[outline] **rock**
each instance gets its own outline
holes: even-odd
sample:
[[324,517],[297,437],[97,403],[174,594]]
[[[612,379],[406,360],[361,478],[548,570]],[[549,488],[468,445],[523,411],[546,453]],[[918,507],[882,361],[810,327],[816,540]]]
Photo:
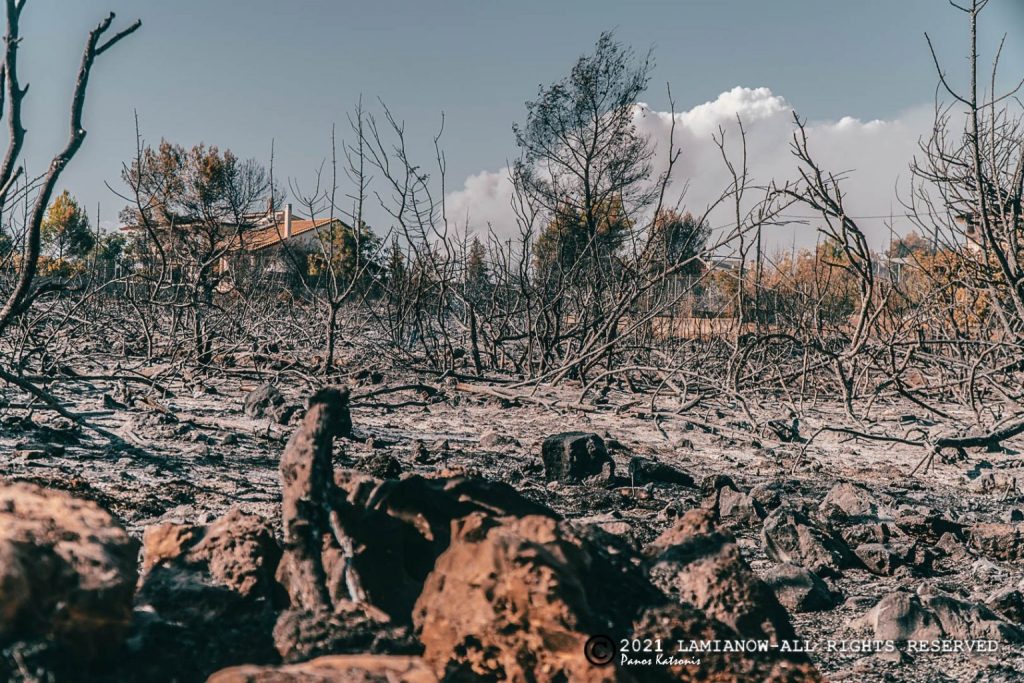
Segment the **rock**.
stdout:
[[[583,478],[583,483],[591,487],[605,487],[611,484],[615,481],[615,467],[613,461],[607,461],[602,464],[600,473]],[[636,488],[631,490],[631,493],[635,491],[638,496],[645,489]]]
[[507,484],[463,477],[427,479],[421,476],[380,480],[354,470],[331,471],[331,442],[346,407],[330,389],[314,397],[303,424],[290,441],[281,460],[285,549],[277,578],[290,597],[291,608],[317,614],[350,602],[367,603],[385,612],[396,624],[410,624],[414,604],[438,556],[449,546],[452,522],[478,511],[496,515],[556,515],[546,507],[528,501]]
[[486,448],[496,448],[504,446],[514,446],[519,444],[515,438],[499,433],[493,430],[489,430],[482,434],[479,441],[480,446]]
[[329,611],[286,610],[281,613],[273,629],[274,644],[285,663],[304,661],[327,654],[418,654],[422,649],[405,626],[393,624],[386,614],[370,605],[342,602]]
[[1004,568],[985,558],[981,558],[974,561],[970,566],[971,572],[983,580],[988,582],[999,581],[1003,579],[1005,572]]
[[834,485],[819,505],[819,510],[824,514],[828,514],[833,511],[837,511],[848,518],[877,518],[880,512],[887,513],[892,512],[887,507],[879,503],[875,495],[863,486],[847,482]]
[[383,479],[394,479],[399,477],[402,473],[402,467],[399,461],[394,456],[389,453],[383,452],[378,452],[361,459],[358,465],[360,469],[375,477]]
[[223,667],[243,663],[272,663],[278,658],[271,637],[277,611],[284,601],[284,596],[273,578],[282,554],[270,522],[258,516],[233,509],[207,526],[169,523],[146,527],[142,563],[143,573],[137,599],[153,616],[133,641],[134,663],[154,677],[176,677],[181,680],[199,679]]
[[720,488],[716,495],[708,500],[706,504],[716,509],[719,519],[727,522],[751,526],[759,525],[766,515],[764,509],[752,496],[740,492],[728,487]]
[[587,477],[601,474],[604,466],[609,463],[614,472],[614,463],[608,453],[603,440],[597,434],[581,432],[566,432],[547,437],[542,444],[542,457],[545,469],[546,481],[579,482]]
[[900,591],[885,596],[869,611],[865,618],[866,623],[873,631],[875,638],[882,640],[904,641],[909,640],[929,640],[942,638],[944,634],[941,624],[935,614],[924,606],[918,596]]
[[[58,668],[73,666],[77,675],[119,650],[132,623],[132,598],[135,586],[138,545],[107,512],[92,502],[75,498],[67,493],[23,483],[0,484],[0,648],[16,641],[38,643],[45,651],[46,666]],[[0,676],[6,673],[4,660],[0,660]]]
[[780,482],[769,482],[756,485],[750,489],[749,494],[752,498],[766,510],[773,510],[781,505],[784,492],[784,485]]
[[991,558],[1007,561],[1014,561],[1024,559],[1024,524],[1018,523],[1009,524],[1005,523],[983,523],[974,525],[964,530],[971,546]]
[[700,484],[700,491],[705,496],[709,496],[715,493],[719,490],[727,487],[739,492],[739,489],[730,476],[722,474],[704,476]]
[[903,533],[933,544],[937,542],[944,534],[950,533],[956,535],[960,535],[963,528],[963,525],[936,514],[904,514],[897,517],[895,524]]
[[1003,588],[992,594],[986,601],[986,605],[1013,623],[1020,625],[1024,625],[1024,594],[1019,590],[1011,588]]
[[[350,580],[359,585],[364,599],[383,610],[399,623],[410,623],[412,608],[436,559],[449,546],[452,522],[476,512],[483,512],[503,516],[538,515],[556,517],[555,513],[544,506],[527,501],[508,484],[464,477],[428,479],[417,475],[398,480],[377,480],[353,471],[338,471],[335,478],[339,494],[335,507],[341,527],[352,544],[347,570]],[[335,572],[338,560],[325,554],[327,573]]]
[[954,562],[960,562],[971,557],[972,553],[960,539],[952,533],[947,532],[943,534],[934,547],[942,554],[948,557]]
[[869,523],[851,524],[840,529],[840,534],[845,542],[852,547],[863,544],[880,544],[888,542],[893,538],[895,530],[886,523],[871,522]]
[[1024,510],[1017,508],[1011,508],[1013,509],[1006,510],[1002,513],[1001,518],[1004,522],[1011,523],[1020,522],[1024,521]]
[[246,416],[254,419],[269,418],[279,422],[286,403],[286,399],[276,386],[268,383],[260,386],[247,394],[244,400],[243,411]]
[[337,655],[322,657],[299,664],[272,667],[244,666],[233,667],[219,671],[208,679],[206,683],[325,683],[329,681],[333,683],[438,683],[437,678],[423,660],[417,657],[368,655]]
[[439,557],[413,610],[417,635],[424,646],[423,659],[452,680],[481,681],[593,682],[618,680],[614,667],[596,668],[583,657],[585,643],[593,633],[619,635],[642,606],[659,600],[658,590],[575,533],[571,527],[548,517],[530,516],[502,521],[478,513],[454,523],[451,546]]
[[985,606],[960,600],[947,595],[930,595],[923,598],[926,604],[937,616],[947,638],[964,640],[971,639],[988,639],[1011,643],[1024,642],[1024,631],[1001,619]]
[[259,596],[270,599],[277,589],[273,577],[282,554],[270,522],[256,515],[234,508],[207,526],[168,523],[147,527],[144,533],[142,565],[142,588],[159,573],[167,571],[197,571],[244,597]]
[[417,440],[413,446],[413,458],[416,463],[423,464],[428,464],[432,461],[432,457],[426,446],[421,440]]
[[1016,477],[1008,473],[997,471],[992,471],[982,474],[969,483],[968,487],[971,492],[981,494],[992,494],[994,493],[1005,494],[1012,491],[1016,491],[1018,486]]
[[714,512],[706,509],[693,509],[686,513],[675,526],[664,533],[644,551],[651,558],[645,565],[647,573],[652,582],[668,594],[683,603],[695,606],[709,616],[728,625],[744,638],[768,639],[775,643],[796,638],[795,633],[786,613],[770,588],[751,571],[731,534],[717,529],[714,522]]
[[827,531],[816,526],[804,514],[781,507],[771,513],[764,521],[762,532],[765,552],[770,559],[776,562],[796,564],[804,567],[822,576],[838,575],[842,569],[850,564],[851,553],[844,541]]
[[890,543],[889,547],[896,555],[899,565],[912,569],[917,575],[925,575],[932,572],[936,558],[936,553],[917,540],[897,539]]
[[717,681],[819,681],[812,665],[796,656],[788,659],[776,652],[754,656],[714,653],[701,655],[700,671],[685,666],[597,667],[583,657],[584,646],[593,634],[608,634],[615,649],[618,637],[661,638],[665,641],[738,638],[737,632],[691,605],[665,603],[660,592],[637,573],[630,559],[609,554],[600,544],[576,533],[570,525],[546,517],[530,516],[517,519],[499,519],[478,513],[455,523],[450,548],[440,556],[416,606],[414,619],[419,637],[425,647],[423,658],[451,681],[513,681],[603,683],[663,683],[704,679],[711,671]]
[[[276,387],[271,384],[264,384],[248,394],[244,401],[243,412],[249,417],[255,419],[269,418],[278,424],[285,425],[289,424],[293,417],[301,414],[301,407],[295,404],[290,404]],[[338,435],[344,437],[350,437],[352,425],[348,407],[349,392],[347,388],[333,389],[339,393],[339,418]]]
[[866,625],[872,628],[876,639],[901,641],[910,640],[958,639],[988,639],[1012,643],[1023,642],[1024,632],[1011,624],[1002,620],[986,607],[940,594],[929,594],[919,596],[899,591],[885,596],[868,613],[865,618]]
[[765,583],[772,589],[780,603],[789,610],[797,612],[819,611],[833,608],[841,601],[842,596],[831,591],[825,583],[817,575],[802,567],[790,564],[779,564],[770,569],[764,578]]
[[634,485],[657,484],[674,484],[691,487],[695,485],[693,478],[688,474],[670,465],[637,456],[633,456],[629,464],[629,474]]
[[854,553],[871,573],[882,576],[891,576],[901,563],[899,557],[887,546],[881,543],[865,543],[856,547]]

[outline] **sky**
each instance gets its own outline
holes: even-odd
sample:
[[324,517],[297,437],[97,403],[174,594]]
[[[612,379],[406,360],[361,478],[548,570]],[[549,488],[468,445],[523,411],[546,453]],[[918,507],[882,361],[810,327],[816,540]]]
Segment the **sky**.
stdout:
[[[345,136],[346,117],[361,97],[372,112],[384,101],[405,124],[416,155],[429,164],[431,139],[444,112],[448,196],[454,215],[505,234],[512,232],[503,168],[517,154],[510,125],[524,118],[525,104],[541,86],[560,79],[606,28],[639,51],[654,50],[655,66],[637,125],[659,145],[669,125],[666,83],[671,85],[683,149],[680,183],[690,181],[684,204],[699,209],[725,182],[710,149],[710,133],[741,115],[751,130],[751,154],[756,181],[792,173],[787,150],[793,110],[811,122],[811,145],[828,165],[849,172],[849,204],[865,216],[899,211],[896,195],[919,136],[929,128],[937,78],[923,35],[929,32],[951,77],[963,76],[967,31],[963,16],[942,0],[634,0],[406,1],[275,0],[28,0],[22,23],[21,79],[33,85],[25,104],[28,170],[42,169],[65,139],[70,92],[87,31],[112,9],[120,26],[140,17],[143,28],[98,60],[85,110],[86,144],[60,181],[108,228],[124,204],[106,185],[121,189],[120,166],[134,155],[136,114],[146,142],[167,140],[189,146],[203,141],[268,163],[273,140],[275,176],[306,188],[329,151],[332,124]],[[1009,33],[1002,63],[1007,72],[1024,72],[1024,1],[993,0],[983,19],[983,44]],[[875,221],[876,241],[882,239],[884,221]]]

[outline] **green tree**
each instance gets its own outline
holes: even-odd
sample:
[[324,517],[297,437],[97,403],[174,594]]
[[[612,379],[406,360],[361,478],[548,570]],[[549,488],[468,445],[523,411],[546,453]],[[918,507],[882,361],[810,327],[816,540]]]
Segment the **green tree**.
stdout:
[[381,239],[363,222],[358,229],[339,220],[334,220],[329,227],[319,230],[319,248],[310,255],[311,274],[335,278],[342,287],[360,290],[371,281],[379,268],[376,261],[381,248]]
[[611,31],[601,34],[592,54],[582,56],[566,78],[540,90],[537,99],[527,103],[527,118],[525,124],[512,126],[522,156],[514,165],[513,180],[517,190],[548,212],[558,231],[573,233],[584,230],[587,243],[596,247],[601,229],[610,235],[609,226],[601,223],[617,213],[635,215],[637,209],[650,203],[656,195],[656,187],[647,182],[652,173],[651,161],[653,152],[649,139],[638,132],[634,123],[637,100],[647,86],[652,65],[650,55],[638,60],[632,50],[616,42]]
[[622,208],[621,200],[617,197],[591,210],[592,219],[588,220],[584,211],[560,210],[538,237],[535,247],[536,266],[543,273],[551,274],[552,269],[562,273],[576,268],[589,272],[610,258],[622,245],[632,226]]
[[97,240],[91,252],[92,258],[97,268],[104,273],[112,274],[117,264],[124,260],[127,244],[125,236],[119,233],[108,233]]
[[91,230],[88,217],[76,200],[68,191],[64,190],[51,204],[41,225],[41,238],[45,249],[56,261],[84,257],[93,247],[96,240]]
[[209,362],[216,333],[214,325],[232,325],[230,315],[214,303],[214,293],[230,274],[228,269],[222,267],[225,257],[238,248],[246,231],[254,227],[254,218],[270,196],[276,200],[277,194],[264,167],[254,160],[242,160],[230,151],[202,144],[187,148],[164,141],[156,149],[146,146],[122,172],[122,178],[132,197],[132,203],[120,213],[123,223],[143,235],[140,253],[144,261],[140,271],[153,274],[148,279],[161,287],[149,297],[172,309],[184,310],[191,319],[195,358],[199,365]]
[[653,224],[655,254],[666,269],[676,269],[679,274],[698,274],[701,269],[701,264],[697,257],[705,250],[710,233],[710,229],[706,222],[700,222],[689,212],[683,213],[673,210],[666,210],[657,216]]

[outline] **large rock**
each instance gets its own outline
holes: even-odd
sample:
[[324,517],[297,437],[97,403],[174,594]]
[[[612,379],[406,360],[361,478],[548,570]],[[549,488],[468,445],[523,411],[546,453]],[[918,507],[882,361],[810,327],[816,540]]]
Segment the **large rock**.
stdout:
[[871,628],[876,638],[883,640],[903,641],[912,640],[929,640],[943,638],[944,632],[937,615],[922,604],[918,596],[900,591],[885,596],[869,611],[865,618],[866,625]]
[[936,613],[945,633],[948,638],[964,640],[969,639],[989,639],[1004,642],[1017,643],[1024,642],[1024,632],[1014,625],[1002,619],[986,606],[957,599],[946,595],[938,594],[924,596],[925,604]]
[[974,525],[966,529],[966,535],[971,546],[991,558],[1007,561],[1015,561],[1024,559],[1024,523],[983,523]]
[[986,605],[1012,622],[1020,626],[1024,626],[1024,594],[1019,590],[1011,588],[1003,588],[992,594],[986,601]]
[[899,530],[908,535],[931,544],[935,544],[946,534],[957,536],[962,533],[963,525],[952,521],[938,514],[902,514],[896,518],[895,523]]
[[651,558],[646,566],[648,575],[657,586],[680,601],[703,610],[707,615],[728,625],[744,638],[767,639],[775,643],[795,639],[796,635],[785,611],[770,588],[753,573],[743,558],[734,538],[730,533],[717,529],[714,520],[714,510],[694,509],[687,512],[674,527],[665,532],[647,548],[646,554]]
[[719,489],[705,500],[704,506],[715,510],[719,520],[728,524],[744,526],[758,526],[766,516],[763,506],[750,495],[727,486]]
[[835,485],[826,495],[818,507],[823,514],[832,514],[839,513],[848,518],[892,518],[892,509],[864,486],[847,482],[843,482]]
[[244,597],[258,596],[270,598],[275,591],[274,577],[281,554],[281,549],[274,535],[271,523],[262,517],[234,508],[207,526],[167,523],[147,527],[144,532],[142,565],[143,586],[162,572],[183,571],[197,571],[206,574],[214,581],[231,589]]
[[280,421],[286,410],[286,399],[276,386],[266,383],[247,393],[243,403],[243,411],[246,416],[255,419],[269,418],[275,421]]
[[876,639],[897,641],[947,639],[989,639],[1003,642],[1018,643],[1024,641],[1024,633],[1015,626],[1001,619],[985,606],[960,600],[947,595],[931,594],[920,596],[898,591],[885,596],[866,615],[864,623],[873,630]]
[[[505,516],[539,515],[555,518],[556,514],[546,507],[527,500],[507,484],[480,479],[461,477],[430,479],[416,475],[399,480],[379,480],[351,470],[335,472],[336,496],[334,507],[347,549],[346,581],[356,589],[341,598],[367,601],[383,610],[399,623],[411,624],[412,608],[437,558],[449,546],[452,522],[476,512]],[[338,557],[325,553],[325,566],[329,576],[337,572]]]
[[[667,604],[663,595],[637,572],[631,557],[609,554],[601,543],[579,534],[569,525],[546,517],[496,518],[478,513],[455,523],[451,547],[441,556],[416,605],[414,619],[427,661],[448,681],[535,683],[577,682],[664,683],[671,681],[819,681],[810,663],[773,651],[756,655],[700,653],[701,666],[619,666],[618,638],[662,638],[673,650],[677,641],[734,640],[741,637],[734,629],[691,604]],[[597,667],[586,660],[583,650],[591,636],[608,635],[615,665]]]
[[284,596],[274,577],[282,553],[269,520],[234,509],[208,525],[162,524],[149,527],[144,532],[143,574],[137,600],[147,611],[132,648],[137,666],[155,676],[177,677],[182,680],[197,679],[225,666],[242,663],[271,663],[277,661],[272,632],[278,610],[284,602]]
[[578,432],[566,432],[547,437],[542,444],[542,455],[546,480],[577,483],[590,476],[600,475],[609,468],[614,472],[614,464],[601,437],[594,433]]
[[[55,666],[73,665],[79,675],[95,662],[113,653],[121,646],[132,622],[132,598],[135,588],[138,545],[108,513],[93,502],[77,499],[66,493],[23,484],[0,484],[0,646],[20,641],[45,643]],[[5,673],[0,661],[0,677]]]
[[274,667],[240,666],[219,671],[210,677],[206,683],[433,683],[437,683],[437,679],[427,665],[419,657],[366,655],[338,655],[321,657],[304,663]]
[[827,530],[816,525],[802,513],[781,507],[774,511],[765,519],[762,531],[765,552],[769,558],[776,562],[796,564],[804,567],[822,576],[835,576],[851,563],[851,552],[844,541]]
[[891,576],[902,563],[897,553],[887,545],[880,543],[864,543],[855,548],[854,553],[868,571],[874,574],[882,576]]
[[571,527],[548,517],[532,516],[502,521],[477,513],[454,524],[451,547],[439,557],[413,612],[416,632],[424,646],[424,658],[439,672],[446,672],[457,680],[554,682],[559,681],[616,681],[615,668],[596,668],[584,658],[584,646],[591,635],[625,636],[625,627],[642,606],[660,600],[655,588],[581,538]]
[[804,612],[826,610],[833,608],[838,603],[841,596],[833,591],[814,573],[802,567],[790,564],[780,564],[771,568],[764,577],[764,581],[773,591],[781,604],[789,610],[796,612]]
[[330,616],[354,604],[374,607],[383,617],[367,612],[368,618],[385,631],[385,639],[402,641],[400,627],[412,624],[412,608],[438,556],[448,547],[452,522],[476,512],[500,515],[554,515],[548,508],[528,501],[506,484],[466,478],[428,479],[420,476],[381,480],[351,469],[332,473],[331,442],[345,426],[348,402],[335,390],[325,390],[313,397],[302,424],[290,440],[281,461],[285,547],[277,578],[289,596],[289,607],[275,630],[278,651],[286,661],[313,654],[353,649],[369,620],[360,618],[358,628]]

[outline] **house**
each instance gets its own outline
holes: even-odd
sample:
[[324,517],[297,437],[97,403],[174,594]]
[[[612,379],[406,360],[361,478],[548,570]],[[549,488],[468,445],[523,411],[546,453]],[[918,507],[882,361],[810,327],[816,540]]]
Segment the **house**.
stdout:
[[122,231],[143,236],[144,249],[154,256],[162,250],[171,267],[173,278],[178,276],[193,265],[194,260],[216,259],[216,270],[224,276],[220,288],[230,288],[232,279],[253,273],[268,274],[278,277],[293,275],[301,277],[310,275],[313,267],[311,256],[321,252],[324,244],[323,235],[333,230],[351,230],[343,221],[331,217],[305,219],[295,214],[290,203],[279,210],[270,205],[263,211],[243,215],[237,220],[183,222],[156,227],[155,232],[160,244],[158,248],[144,228],[138,225],[122,226]]
[[333,232],[350,231],[349,226],[339,219],[329,217],[305,219],[294,215],[291,204],[286,204],[281,211],[270,210],[251,226],[232,235],[222,243],[221,267],[233,273],[246,269],[258,268],[262,272],[280,276],[293,275],[308,276],[315,267],[312,261],[323,251],[326,238]]
[[[1008,236],[1000,234],[1011,230],[1016,233],[1020,233],[1022,217],[1020,201],[1011,201],[1004,205],[1001,216],[998,206],[988,211],[990,223],[994,224],[997,238],[1003,247],[1006,248]],[[982,214],[975,212],[966,212],[955,215],[956,222],[964,226],[963,232],[966,239],[966,246],[968,251],[975,254],[981,254],[985,249],[985,236],[982,231]]]

